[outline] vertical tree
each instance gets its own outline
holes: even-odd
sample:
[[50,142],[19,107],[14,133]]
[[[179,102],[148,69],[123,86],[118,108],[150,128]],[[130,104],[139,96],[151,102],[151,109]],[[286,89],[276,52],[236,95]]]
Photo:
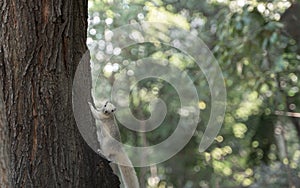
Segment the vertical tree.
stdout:
[[0,5],[0,88],[0,187],[12,187],[118,187],[119,183],[117,177],[113,175],[108,163],[92,151],[85,143],[77,129],[72,111],[72,84],[76,68],[82,56],[86,50],[87,6],[87,0],[82,1],[62,0],[37,1],[29,0],[25,1],[15,0],[1,0]]

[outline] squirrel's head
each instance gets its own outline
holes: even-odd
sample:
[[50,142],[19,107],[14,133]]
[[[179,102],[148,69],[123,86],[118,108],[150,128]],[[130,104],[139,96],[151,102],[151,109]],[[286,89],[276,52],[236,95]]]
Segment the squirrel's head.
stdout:
[[102,110],[103,113],[108,116],[112,115],[116,110],[116,108],[113,104],[108,101],[105,101],[107,102],[103,105]]

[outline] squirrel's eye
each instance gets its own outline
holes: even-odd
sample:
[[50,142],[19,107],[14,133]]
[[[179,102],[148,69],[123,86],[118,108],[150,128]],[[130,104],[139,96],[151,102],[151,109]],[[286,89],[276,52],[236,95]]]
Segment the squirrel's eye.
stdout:
[[111,111],[114,112],[114,109]]

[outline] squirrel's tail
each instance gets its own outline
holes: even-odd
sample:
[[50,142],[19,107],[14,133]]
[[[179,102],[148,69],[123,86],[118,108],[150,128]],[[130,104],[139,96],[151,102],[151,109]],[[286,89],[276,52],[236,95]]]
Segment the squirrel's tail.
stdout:
[[118,166],[125,188],[140,188],[137,176],[132,164],[128,157],[128,156],[124,155],[126,156],[123,155],[123,160],[125,160],[125,164],[128,166],[124,166],[119,164]]

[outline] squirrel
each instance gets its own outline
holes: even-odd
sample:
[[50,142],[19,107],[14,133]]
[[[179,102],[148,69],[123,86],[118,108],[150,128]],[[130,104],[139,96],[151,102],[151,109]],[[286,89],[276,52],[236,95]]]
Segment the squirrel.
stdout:
[[[115,120],[114,113],[116,111],[116,107],[111,103],[107,101],[100,109],[97,109],[88,101],[92,114],[96,121],[97,135],[98,140],[100,144],[100,149],[97,151],[106,157],[107,160],[112,161],[117,163],[122,179],[125,188],[139,188],[139,184],[137,176],[132,164],[129,158],[125,152],[121,144],[120,143],[121,139],[120,132],[117,125]],[[119,164],[126,164],[122,165]]]

